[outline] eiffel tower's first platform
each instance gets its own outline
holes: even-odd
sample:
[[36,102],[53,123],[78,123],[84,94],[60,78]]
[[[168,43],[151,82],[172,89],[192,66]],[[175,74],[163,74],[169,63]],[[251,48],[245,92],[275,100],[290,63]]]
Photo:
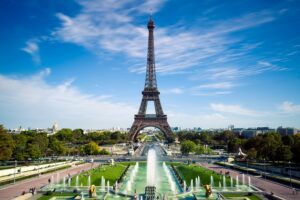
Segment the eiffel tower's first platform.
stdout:
[[[146,75],[144,90],[142,92],[143,97],[141,103],[138,114],[135,115],[133,124],[129,132],[131,141],[136,141],[137,136],[142,129],[146,127],[154,127],[160,129],[165,135],[168,141],[172,141],[173,139],[172,135],[172,131],[167,121],[167,115],[164,114],[159,97],[160,92],[157,87],[156,75],[155,66],[154,41],[154,30],[155,26],[152,18],[150,18],[148,24],[148,29],[149,33],[148,38],[148,47]],[[150,115],[146,113],[148,101],[153,101],[155,109],[155,114]]]

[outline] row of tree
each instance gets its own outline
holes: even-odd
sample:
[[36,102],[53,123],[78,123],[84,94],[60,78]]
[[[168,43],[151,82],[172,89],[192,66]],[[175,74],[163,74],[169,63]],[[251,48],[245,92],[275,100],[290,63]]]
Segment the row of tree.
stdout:
[[[184,145],[193,146],[190,142],[186,143],[182,141],[191,141],[196,145],[208,145],[212,148],[222,148],[226,149],[230,153],[237,153],[239,148],[246,152],[249,159],[265,160],[272,161],[292,161],[300,164],[300,134],[292,135],[288,135],[282,136],[277,133],[272,133],[260,134],[248,139],[241,136],[230,131],[226,130],[221,132],[210,132],[204,131],[199,133],[192,131],[183,131],[178,133],[178,138],[182,143]],[[187,147],[181,147],[183,151]]]
[[28,131],[21,132],[20,134],[9,134],[5,128],[0,124],[0,160],[8,160],[12,159],[19,160],[34,160],[46,156],[75,155],[86,155],[109,154],[108,150],[100,149],[99,145],[114,144],[127,141],[125,134],[118,132],[92,132],[88,134],[83,134],[83,129],[63,129],[53,135],[49,136],[44,132]]
[[206,154],[210,154],[212,153],[212,149],[206,146],[199,144],[198,145],[194,143],[195,142],[188,140],[186,140],[181,143],[181,147],[180,150],[183,155],[189,155],[189,153],[193,152],[197,155]]

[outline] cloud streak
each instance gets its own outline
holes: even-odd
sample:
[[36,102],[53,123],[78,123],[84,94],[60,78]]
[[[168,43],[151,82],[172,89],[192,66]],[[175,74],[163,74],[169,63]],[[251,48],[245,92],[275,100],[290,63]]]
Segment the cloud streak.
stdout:
[[[68,80],[58,85],[51,85],[45,82],[44,78],[51,73],[51,70],[48,68],[30,77],[22,78],[13,78],[1,75],[0,76],[0,110],[1,108],[0,118],[2,123],[9,127],[17,127],[20,125],[30,126],[35,128],[40,126],[45,127],[49,127],[53,121],[57,121],[63,127],[69,127],[74,128],[78,127],[83,128],[109,128],[116,126],[126,127],[130,126],[128,119],[131,116],[135,113],[136,109],[122,102],[115,102],[113,99],[106,95],[95,96],[83,93],[73,86],[72,81]],[[10,124],[13,122],[17,122],[19,124]]]
[[229,104],[215,103],[211,103],[210,106],[212,110],[223,113],[233,114],[237,115],[252,116],[258,116],[262,113],[259,113],[259,112],[244,108],[241,106],[237,104]]
[[[62,13],[56,14],[62,24],[53,32],[53,36],[64,42],[71,42],[97,52],[104,50],[108,52],[123,54],[131,58],[135,67],[130,68],[130,72],[140,73],[144,73],[145,69],[145,62],[147,39],[147,30],[144,23],[141,26],[137,19],[142,16],[149,13],[151,7],[155,13],[163,6],[164,1],[145,1],[142,3],[129,0],[123,1],[119,1],[112,3],[106,0],[96,1],[92,1],[78,0],[82,8],[80,13],[73,17],[68,16]],[[235,49],[231,48],[241,40],[230,36],[231,33],[255,27],[275,20],[277,16],[276,13],[269,11],[261,11],[246,14],[243,16],[226,20],[213,22],[208,24],[203,24],[203,29],[187,27],[180,25],[175,25],[167,27],[157,27],[155,34],[157,65],[157,71],[161,73],[168,74],[184,71],[191,68],[200,66],[204,63],[223,62],[241,57],[256,46],[250,44],[240,49]]]
[[279,108],[279,110],[285,113],[290,114],[300,114],[300,105],[295,104],[292,102],[288,101],[284,101],[278,108]]
[[38,40],[33,39],[28,41],[27,40],[25,47],[21,48],[21,50],[27,53],[31,56],[33,60],[36,64],[40,64],[41,61],[39,53],[39,49]]

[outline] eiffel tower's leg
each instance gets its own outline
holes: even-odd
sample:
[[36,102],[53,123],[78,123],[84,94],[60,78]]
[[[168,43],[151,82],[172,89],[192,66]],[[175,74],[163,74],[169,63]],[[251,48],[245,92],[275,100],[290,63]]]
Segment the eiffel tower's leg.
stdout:
[[159,97],[158,99],[157,97],[154,101],[156,115],[160,116],[164,115],[163,112],[162,107],[160,101]]
[[147,100],[143,98],[139,109],[139,115],[145,115],[146,114],[147,106]]
[[135,120],[130,130],[129,135],[130,141],[136,141],[137,136],[138,134],[138,130],[139,132],[140,128],[139,122],[138,122]]

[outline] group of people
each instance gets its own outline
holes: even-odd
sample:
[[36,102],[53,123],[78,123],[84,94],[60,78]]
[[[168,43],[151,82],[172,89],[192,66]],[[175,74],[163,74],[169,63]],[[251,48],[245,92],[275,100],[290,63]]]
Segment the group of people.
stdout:
[[[230,176],[230,171],[225,171],[224,174],[226,176]],[[220,174],[223,174],[223,171],[221,169]]]

